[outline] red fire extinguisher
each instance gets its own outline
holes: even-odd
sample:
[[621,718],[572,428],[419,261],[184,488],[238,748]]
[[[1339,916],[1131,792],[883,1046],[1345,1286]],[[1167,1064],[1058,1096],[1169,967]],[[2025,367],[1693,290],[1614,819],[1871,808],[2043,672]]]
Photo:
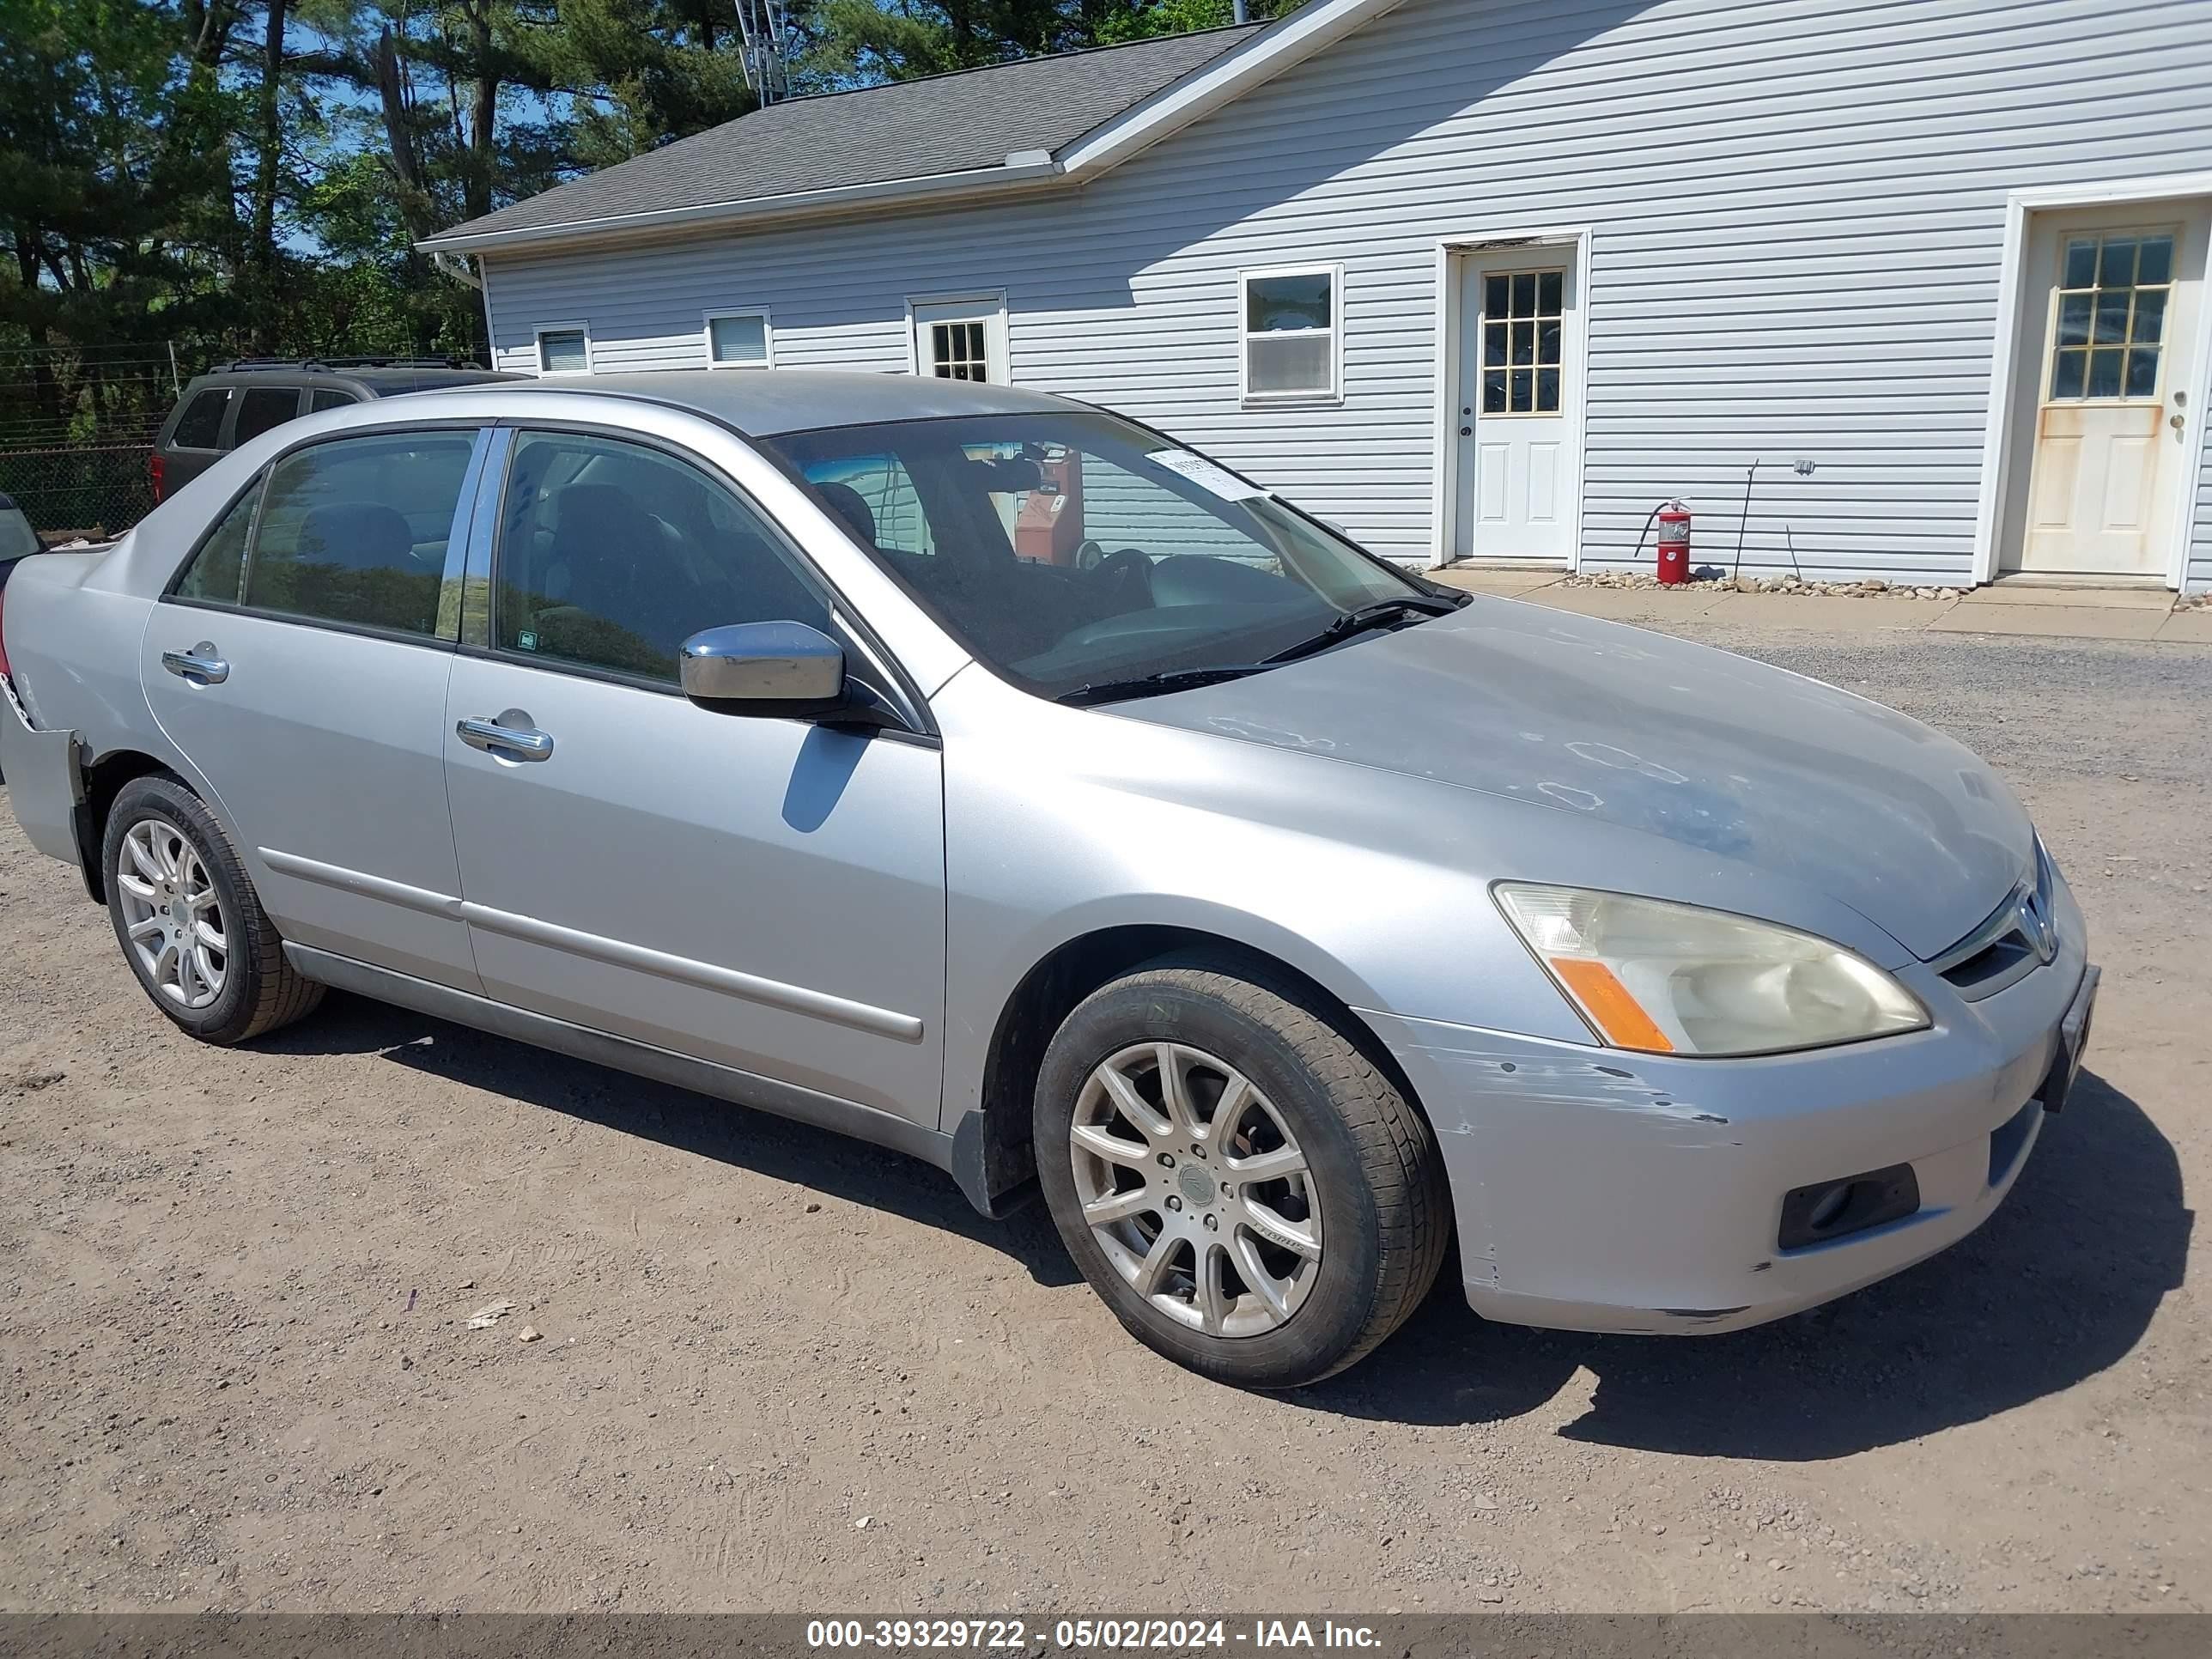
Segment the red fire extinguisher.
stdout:
[[1692,514],[1680,501],[1670,501],[1656,512],[1656,574],[1659,583],[1671,585],[1683,583],[1689,579]]

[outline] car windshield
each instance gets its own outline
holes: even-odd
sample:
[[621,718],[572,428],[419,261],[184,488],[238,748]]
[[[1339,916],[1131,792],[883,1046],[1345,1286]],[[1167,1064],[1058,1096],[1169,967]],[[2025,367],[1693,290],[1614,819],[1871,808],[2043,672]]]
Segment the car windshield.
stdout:
[[820,503],[977,659],[1017,684],[1042,696],[1103,702],[1256,669],[1279,655],[1320,648],[1370,623],[1397,625],[1450,606],[1432,588],[1376,559],[1200,455],[1110,416],[1072,412],[950,418],[802,432],[768,441],[805,477]]

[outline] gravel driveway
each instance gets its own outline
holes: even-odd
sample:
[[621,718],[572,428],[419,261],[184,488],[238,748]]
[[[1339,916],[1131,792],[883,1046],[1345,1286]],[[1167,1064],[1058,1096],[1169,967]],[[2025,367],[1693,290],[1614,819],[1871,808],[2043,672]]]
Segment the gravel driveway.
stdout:
[[[939,1174],[867,1147],[387,1008],[335,997],[319,1018],[240,1053],[196,1048],[143,1004],[99,910],[0,813],[0,1368],[9,1391],[0,1451],[0,1607],[702,1608],[951,1613],[1774,1608],[2202,1609],[2212,1601],[2212,1321],[2190,1204],[2211,1178],[2212,649],[1918,634],[1832,635],[1689,625],[1680,629],[1863,690],[1951,731],[1996,763],[2027,800],[2085,904],[2107,978],[2083,1089],[1990,1224],[1948,1255],[1815,1314],[1729,1338],[1632,1340],[1483,1327],[1447,1283],[1401,1336],[1346,1378],[1285,1398],[1252,1398],[1198,1381],[1139,1348],[1073,1274],[1042,1213],[985,1224]],[[481,1330],[468,1317],[501,1300],[515,1310]]]

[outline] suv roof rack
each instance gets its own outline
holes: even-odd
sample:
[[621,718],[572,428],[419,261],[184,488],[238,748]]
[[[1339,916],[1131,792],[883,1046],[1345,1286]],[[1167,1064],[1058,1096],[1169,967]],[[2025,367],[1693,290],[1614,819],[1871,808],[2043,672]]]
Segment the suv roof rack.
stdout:
[[375,368],[408,368],[478,369],[483,366],[471,359],[447,356],[371,356],[295,358],[267,356],[243,357],[215,365],[210,372],[234,372],[331,370]]

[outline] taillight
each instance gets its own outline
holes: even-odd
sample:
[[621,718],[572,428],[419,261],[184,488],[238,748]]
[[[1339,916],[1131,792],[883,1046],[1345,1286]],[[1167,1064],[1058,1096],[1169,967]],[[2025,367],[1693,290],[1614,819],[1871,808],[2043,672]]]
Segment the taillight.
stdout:
[[163,500],[165,489],[165,464],[163,456],[157,451],[149,455],[149,471],[152,496],[157,505]]

